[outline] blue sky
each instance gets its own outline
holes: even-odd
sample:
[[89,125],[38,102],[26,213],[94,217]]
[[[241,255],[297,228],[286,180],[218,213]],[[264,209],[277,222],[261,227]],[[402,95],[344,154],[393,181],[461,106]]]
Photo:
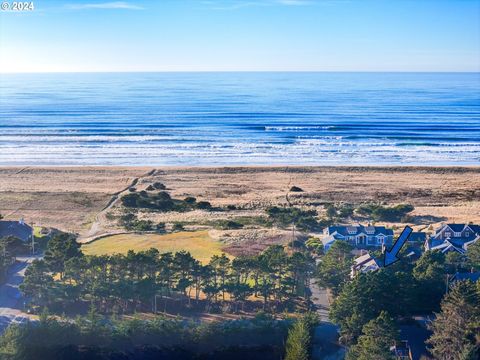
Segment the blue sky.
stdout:
[[177,0],[110,1],[105,0],[34,0],[35,10],[31,12],[0,11],[0,72],[99,71],[480,71],[480,0]]

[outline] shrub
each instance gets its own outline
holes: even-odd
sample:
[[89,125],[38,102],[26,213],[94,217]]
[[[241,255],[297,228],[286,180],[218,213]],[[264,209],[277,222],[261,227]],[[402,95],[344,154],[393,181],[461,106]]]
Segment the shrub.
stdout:
[[295,186],[293,186],[290,188],[290,192],[303,192],[304,190],[299,187]]
[[196,199],[197,198],[193,197],[189,196],[191,197],[186,197],[184,200],[185,203],[188,204],[194,204],[196,203]]
[[225,230],[230,229],[239,229],[243,228],[244,225],[236,221],[230,220],[223,220],[219,221],[219,227]]
[[160,182],[156,182],[152,184],[152,187],[158,190],[165,190],[166,188],[166,186],[162,183]]
[[209,210],[213,207],[212,206],[209,201],[201,201],[197,203],[196,206],[197,209]]
[[134,207],[134,208],[138,207],[138,201],[140,198],[140,196],[136,193],[129,193],[131,194],[124,195],[121,199],[123,206],[128,207]]
[[183,231],[185,230],[183,225],[180,223],[175,223],[172,228],[173,233],[174,232],[179,231]]
[[376,204],[365,204],[356,209],[358,213],[363,215],[368,216],[373,220],[378,221],[400,221],[405,215],[414,210],[414,206],[407,204],[400,204],[392,207],[388,207]]

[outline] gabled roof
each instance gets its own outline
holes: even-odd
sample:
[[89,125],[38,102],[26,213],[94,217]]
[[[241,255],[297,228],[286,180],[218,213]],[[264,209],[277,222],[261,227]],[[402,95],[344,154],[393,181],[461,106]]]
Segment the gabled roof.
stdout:
[[444,242],[439,245],[435,246],[430,249],[431,250],[436,251],[434,250],[439,250],[443,253],[445,253],[449,251],[456,251],[462,254],[466,253],[462,246],[457,246],[450,241],[449,240],[445,240]]
[[380,267],[381,265],[379,261],[373,257],[368,253],[354,259],[354,263],[356,264],[352,265],[357,268],[361,267],[376,266]]
[[369,261],[369,260],[373,259],[369,253],[366,254],[361,256],[354,259],[355,265],[360,265],[364,263]]
[[0,238],[11,236],[13,236],[25,241],[29,239],[32,233],[32,228],[27,224],[22,221],[0,221]]
[[334,225],[336,226],[331,226],[327,228],[328,234],[335,236],[341,235],[342,236],[354,236],[359,235],[362,233],[367,236],[377,236],[382,235],[389,236],[393,236],[393,230],[389,229],[384,226],[375,226],[369,225],[365,226],[361,225],[350,225],[346,226],[340,225]]
[[[479,234],[480,236],[480,225],[470,224],[446,224],[441,227],[437,229],[435,233],[432,237],[433,238],[437,238],[446,227],[450,228],[454,233],[463,233],[461,237],[459,237],[465,241],[467,241],[474,240]],[[465,229],[470,230],[467,237],[465,234],[466,234]],[[451,234],[451,238],[455,238],[455,234]]]
[[465,226],[467,226],[475,233],[479,235],[480,235],[480,225],[472,224],[468,224]]
[[464,227],[465,229],[465,224],[447,224],[448,228],[449,226],[451,230],[455,232],[459,232],[463,231]]
[[412,232],[409,237],[408,240],[409,241],[413,241],[424,242],[426,239],[426,233],[422,232]]

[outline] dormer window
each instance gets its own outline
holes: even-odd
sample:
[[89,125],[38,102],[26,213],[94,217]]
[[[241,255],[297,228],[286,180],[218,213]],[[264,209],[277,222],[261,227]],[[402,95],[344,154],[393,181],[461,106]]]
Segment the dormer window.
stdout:
[[348,227],[347,230],[348,234],[355,234],[357,233],[357,229],[354,227]]

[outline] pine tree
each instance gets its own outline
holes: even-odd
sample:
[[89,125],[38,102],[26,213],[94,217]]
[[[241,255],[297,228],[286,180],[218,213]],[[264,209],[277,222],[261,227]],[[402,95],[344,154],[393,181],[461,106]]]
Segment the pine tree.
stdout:
[[394,322],[390,317],[387,312],[382,311],[378,317],[365,324],[362,330],[362,335],[359,337],[356,345],[352,346],[347,355],[347,360],[386,360],[394,358],[389,348],[399,339],[399,333]]
[[441,305],[441,312],[438,314],[431,327],[433,333],[428,341],[432,346],[432,353],[437,359],[444,360],[458,360],[476,358],[478,355],[480,339],[478,337],[480,333],[480,295],[477,291],[475,285],[469,281],[459,281],[453,285],[450,291],[444,298]]
[[288,334],[286,345],[286,353],[285,360],[307,360],[311,357],[309,356],[310,346],[310,330],[306,320],[302,319],[297,321],[291,329]]

